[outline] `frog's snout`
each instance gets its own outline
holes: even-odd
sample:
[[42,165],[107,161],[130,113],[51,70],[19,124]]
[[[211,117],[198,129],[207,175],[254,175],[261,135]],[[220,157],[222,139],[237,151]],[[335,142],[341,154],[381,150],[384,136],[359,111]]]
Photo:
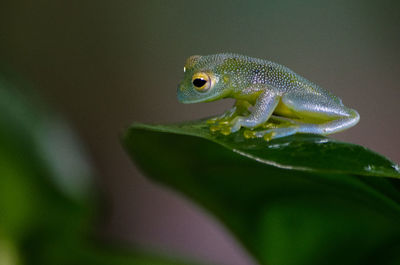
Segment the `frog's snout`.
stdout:
[[184,94],[183,92],[184,88],[182,84],[179,84],[177,87],[177,98],[180,103],[184,103],[184,99],[183,94]]
[[[183,103],[182,100],[182,98],[179,92],[177,95],[178,102]],[[178,89],[179,89],[179,88],[178,87]]]
[[177,89],[177,98],[180,103],[186,104],[193,103],[190,99],[190,94],[187,89],[186,90],[184,86],[179,85]]

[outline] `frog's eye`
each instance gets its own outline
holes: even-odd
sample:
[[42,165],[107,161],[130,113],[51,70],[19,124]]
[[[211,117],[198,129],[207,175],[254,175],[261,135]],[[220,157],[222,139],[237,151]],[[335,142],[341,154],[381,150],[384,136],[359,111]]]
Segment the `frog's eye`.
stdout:
[[200,92],[205,92],[209,90],[211,86],[211,80],[209,76],[205,73],[195,73],[192,78],[192,82],[196,90]]

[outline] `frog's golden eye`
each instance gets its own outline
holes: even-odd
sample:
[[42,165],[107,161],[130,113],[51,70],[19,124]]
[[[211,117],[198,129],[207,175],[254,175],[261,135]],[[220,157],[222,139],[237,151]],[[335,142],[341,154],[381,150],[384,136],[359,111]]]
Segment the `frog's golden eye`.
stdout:
[[196,90],[200,92],[205,92],[209,90],[211,86],[211,79],[208,74],[204,73],[195,73],[192,78],[192,82]]

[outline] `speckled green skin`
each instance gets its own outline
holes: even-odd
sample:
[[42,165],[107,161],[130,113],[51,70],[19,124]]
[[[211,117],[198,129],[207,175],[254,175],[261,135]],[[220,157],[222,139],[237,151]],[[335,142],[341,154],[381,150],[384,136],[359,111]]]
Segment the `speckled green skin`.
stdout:
[[[340,99],[329,92],[295,73],[286,67],[266,60],[252,58],[241,55],[227,53],[205,56],[193,56],[188,59],[185,65],[185,77],[178,87],[178,100],[183,103],[192,103],[214,101],[222,98],[231,97],[237,100],[234,107],[222,115],[210,120],[211,130],[226,134],[238,131],[242,126],[252,130],[244,132],[250,137],[263,137],[268,140],[293,134],[299,132],[304,133],[329,134],[344,130],[356,124],[359,120],[359,115],[355,110],[345,107]],[[199,92],[192,83],[192,76],[197,73],[206,73],[210,78],[210,88],[206,91]],[[252,112],[248,109],[252,106]]]

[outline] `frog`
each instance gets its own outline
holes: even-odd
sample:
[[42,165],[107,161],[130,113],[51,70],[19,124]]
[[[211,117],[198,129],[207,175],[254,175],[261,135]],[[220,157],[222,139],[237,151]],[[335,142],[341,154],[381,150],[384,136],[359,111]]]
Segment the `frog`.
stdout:
[[184,67],[184,76],[177,89],[177,97],[179,102],[186,104],[215,101],[226,98],[236,99],[233,107],[222,114],[206,120],[212,132],[219,132],[224,135],[236,133],[243,128],[245,138],[263,138],[267,141],[300,133],[308,134],[327,135],[343,131],[359,123],[360,116],[357,111],[345,106],[340,98],[323,88],[310,81],[283,65],[270,61],[233,53],[220,53],[212,55],[192,55],[186,61]]

